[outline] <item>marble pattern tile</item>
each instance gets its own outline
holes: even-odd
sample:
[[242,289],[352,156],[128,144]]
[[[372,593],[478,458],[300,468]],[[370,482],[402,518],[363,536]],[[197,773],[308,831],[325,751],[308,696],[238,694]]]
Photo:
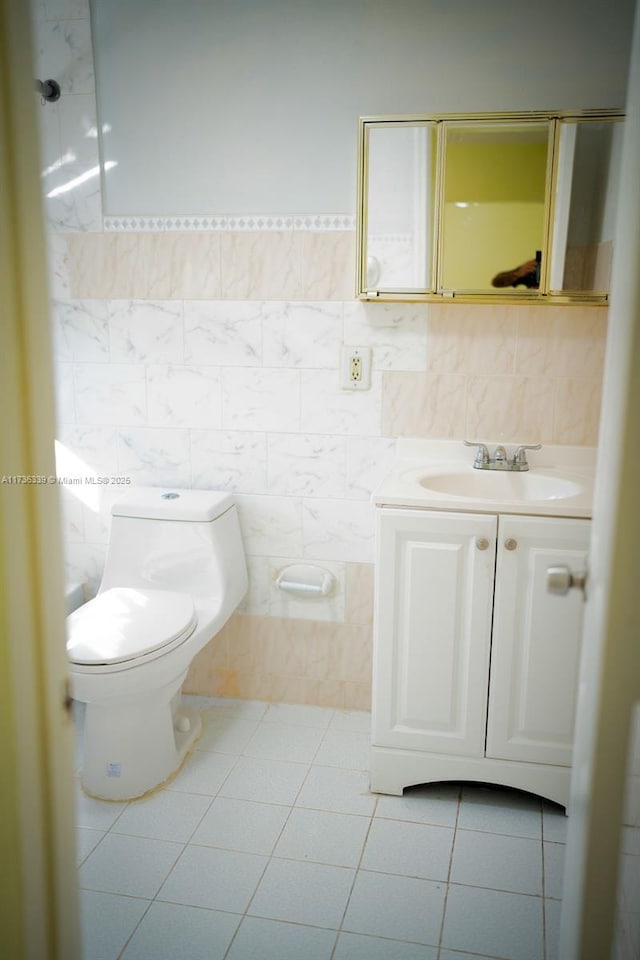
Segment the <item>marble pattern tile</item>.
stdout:
[[425,371],[427,367],[427,319],[431,305],[423,304],[350,302],[345,304],[344,327],[344,343],[355,346],[367,345],[372,347],[373,368],[384,370],[406,370]]
[[408,372],[388,372],[383,375],[382,406],[382,435],[390,437],[415,437],[456,438],[465,435],[466,425],[466,378],[458,374],[424,374]]
[[132,484],[157,486],[162,485],[189,488],[191,484],[191,475],[189,455],[189,436],[187,430],[142,428],[134,429],[123,429],[118,432],[118,459],[121,473],[131,478]]
[[247,555],[281,557],[302,556],[302,504],[300,499],[270,496],[264,497],[239,494],[236,499],[245,549]]
[[301,372],[301,429],[303,433],[314,434],[322,434],[380,436],[381,396],[382,383],[379,373],[373,371],[371,389],[366,391],[340,389],[337,371],[305,370]]
[[[427,368],[431,373],[450,374],[510,374],[514,372],[514,361],[516,350],[516,335],[517,325],[515,317],[519,315],[511,306],[478,304],[436,304],[429,314],[428,359]],[[537,318],[545,308],[534,308]]]
[[554,380],[538,377],[497,377],[470,377],[468,388],[469,392],[466,437],[489,437],[495,440],[509,441],[517,438],[518,442],[543,443],[553,442]]
[[200,301],[184,300],[185,358],[188,362],[211,363],[222,366],[252,367],[261,365],[263,304],[246,301]]
[[88,600],[94,597],[97,592],[102,576],[106,553],[106,544],[102,543],[78,542],[71,542],[66,544],[64,553],[65,561],[65,576],[66,582],[85,583],[85,594]]
[[57,430],[61,429],[63,425],[76,423],[76,403],[74,377],[74,364],[70,362],[55,362],[54,367],[56,418]]
[[39,102],[37,116],[40,149],[39,156],[41,173],[44,184],[52,172],[62,166],[71,163],[76,159],[75,154],[62,151],[61,146],[59,109],[59,103],[43,103]]
[[350,562],[372,562],[374,553],[374,508],[369,502],[338,500],[304,499],[302,506],[302,516],[304,547],[304,558],[311,560],[336,560]]
[[221,369],[222,393],[222,427],[230,430],[297,431],[300,425],[300,372],[293,370],[259,368],[255,369],[227,368]]
[[308,300],[349,300],[354,296],[355,286],[355,233],[351,231],[337,231],[335,232],[309,232],[301,233],[302,281],[302,296]]
[[60,502],[63,540],[68,543],[83,543],[85,540],[84,513],[82,502],[70,495],[61,495]]
[[597,445],[600,416],[602,381],[598,379],[573,379],[558,379],[556,386],[553,439],[556,444]]
[[271,559],[264,557],[256,557],[248,556],[246,558],[249,584],[247,594],[237,610],[242,612],[260,616],[268,614],[272,587],[271,574]]
[[375,569],[373,563],[347,563],[346,568],[346,586],[345,619],[347,623],[352,623],[368,625],[373,624],[374,576]]
[[221,297],[221,266],[220,235],[214,232],[200,233],[167,233],[163,239],[168,258],[169,296],[176,298],[193,299],[213,299]]
[[529,308],[525,314],[518,313],[518,338],[516,360],[516,372],[521,374],[562,377],[602,377],[607,328],[607,307],[567,307],[557,306],[549,308]]
[[103,424],[130,426],[145,424],[147,411],[145,371],[143,364],[123,363],[74,363],[73,370],[75,385],[76,408],[79,423],[98,425]]
[[395,441],[386,438],[352,437],[348,442],[346,454],[346,499],[370,499],[373,490],[382,480],[386,474],[391,468],[395,458]]
[[62,94],[94,94],[93,58],[89,20],[81,19],[38,21],[35,32],[35,55],[40,69],[47,77],[55,77],[60,85]]
[[265,305],[263,321],[263,361],[266,366],[277,367],[298,367],[335,370],[339,362],[342,337],[342,304],[331,302],[276,302]]
[[70,285],[68,248],[66,236],[62,234],[48,233],[47,238],[47,259],[49,288],[50,296],[54,299],[65,299],[70,297],[71,290]]
[[289,434],[268,434],[267,456],[268,460],[268,492],[279,495],[292,496],[345,497],[345,472],[346,450],[345,438],[323,435]]
[[149,426],[182,427],[216,429],[221,426],[221,390],[219,370],[217,367],[180,365],[176,364],[164,365],[153,364],[146,367],[148,414]]
[[300,276],[300,236],[293,232],[230,232],[221,234],[221,284],[222,296],[229,299],[264,300],[300,299],[302,292]]
[[109,359],[108,316],[108,306],[106,302],[97,300],[72,300],[67,301],[53,301],[52,306],[52,315],[54,331],[54,352],[57,359],[64,361],[105,361]]
[[115,362],[153,363],[182,363],[184,355],[182,312],[181,303],[168,301],[110,300],[109,333],[111,359]]
[[[141,235],[117,234],[90,234],[84,235],[70,235],[68,239],[71,288],[72,295],[77,297],[90,296],[101,298],[126,299],[136,297],[136,285],[140,288],[142,284],[136,282],[142,260]],[[142,299],[146,299],[148,295],[146,290],[137,294]]]
[[193,430],[191,434],[191,457],[194,487],[220,489],[251,494],[267,494],[267,459],[266,455],[267,439],[264,433],[253,431]]
[[102,227],[102,212],[101,189],[98,165],[93,161],[77,162],[73,161],[56,167],[47,174],[44,189],[44,212],[49,230],[56,232],[93,232],[100,231]]
[[59,429],[56,444],[56,463],[59,474],[91,476],[116,474],[118,469],[117,454],[117,429],[109,426],[71,426],[67,425]]

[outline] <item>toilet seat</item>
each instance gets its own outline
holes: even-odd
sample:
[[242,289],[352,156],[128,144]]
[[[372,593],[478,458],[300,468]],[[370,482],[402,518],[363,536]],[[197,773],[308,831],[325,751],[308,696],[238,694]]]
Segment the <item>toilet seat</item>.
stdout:
[[192,633],[197,620],[192,598],[187,594],[162,590],[122,588],[117,587],[106,590],[67,617],[67,655],[73,663],[89,666],[123,664],[158,651],[167,646],[175,646]]

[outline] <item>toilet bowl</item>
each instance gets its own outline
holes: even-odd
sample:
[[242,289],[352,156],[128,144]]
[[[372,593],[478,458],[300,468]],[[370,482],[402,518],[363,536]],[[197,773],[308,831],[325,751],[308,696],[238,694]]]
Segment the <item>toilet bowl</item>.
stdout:
[[236,507],[228,493],[154,488],[133,488],[113,505],[111,531],[102,581],[96,597],[67,616],[67,650],[72,697],[85,704],[82,781],[86,793],[103,799],[124,800],[142,796],[171,777],[179,768],[202,728],[198,713],[182,704],[180,691],[193,657],[216,635],[243,598],[247,588],[247,572]]

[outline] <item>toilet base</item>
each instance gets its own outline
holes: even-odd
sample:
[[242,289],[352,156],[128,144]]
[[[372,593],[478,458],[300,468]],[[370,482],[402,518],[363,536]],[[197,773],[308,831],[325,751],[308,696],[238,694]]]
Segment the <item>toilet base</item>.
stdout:
[[86,793],[100,799],[121,801],[139,798],[165,782],[176,773],[203,729],[198,711],[182,706],[180,692],[183,677],[178,684],[174,683],[149,695],[90,702],[86,703],[81,782]]

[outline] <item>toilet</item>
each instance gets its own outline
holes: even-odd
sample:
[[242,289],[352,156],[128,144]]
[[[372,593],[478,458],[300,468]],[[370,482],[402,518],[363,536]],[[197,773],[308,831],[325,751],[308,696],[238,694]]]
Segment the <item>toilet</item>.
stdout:
[[247,592],[248,579],[237,511],[231,496],[223,492],[138,487],[126,492],[112,507],[112,524],[103,577],[97,595],[67,617],[67,649],[72,698],[85,704],[82,785],[88,794],[103,799],[124,800],[142,796],[175,774],[202,729],[198,712],[181,704],[181,688],[193,658],[220,630]]

